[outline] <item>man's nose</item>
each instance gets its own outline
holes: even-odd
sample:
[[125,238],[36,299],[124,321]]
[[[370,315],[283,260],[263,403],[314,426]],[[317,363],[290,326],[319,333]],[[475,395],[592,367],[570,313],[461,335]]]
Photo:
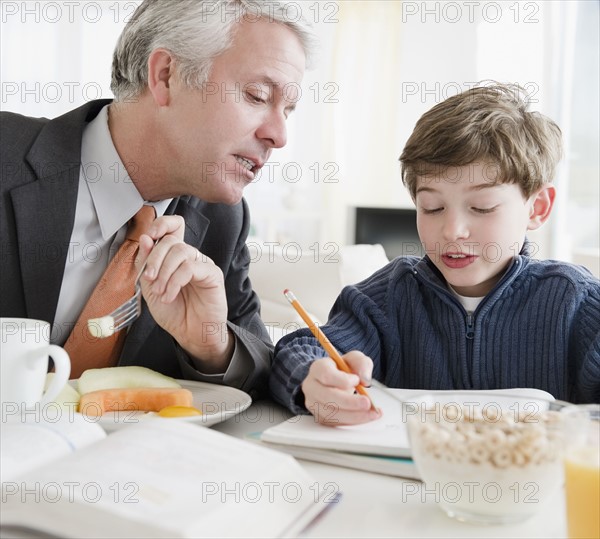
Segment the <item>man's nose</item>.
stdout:
[[285,146],[287,142],[287,132],[285,115],[279,111],[273,110],[264,120],[257,130],[257,137],[265,142],[271,148],[281,148]]

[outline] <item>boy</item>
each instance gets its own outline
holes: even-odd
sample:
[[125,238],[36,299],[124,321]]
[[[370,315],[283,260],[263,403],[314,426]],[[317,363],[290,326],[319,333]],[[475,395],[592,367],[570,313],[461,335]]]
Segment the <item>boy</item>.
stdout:
[[521,87],[511,85],[474,88],[440,103],[420,118],[401,156],[402,177],[416,205],[418,230],[426,257],[399,257],[366,280],[341,292],[323,330],[356,374],[341,373],[307,329],[282,338],[276,349],[269,387],[275,398],[296,413],[312,412],[321,423],[356,424],[377,418],[380,412],[370,409],[368,399],[353,392],[359,381],[368,386],[372,376],[391,387],[427,389],[493,389],[530,386],[551,392],[555,398],[578,402],[600,402],[600,282],[584,268],[557,261],[538,261],[530,258],[525,232],[539,228],[549,217],[556,193],[551,183],[562,152],[560,130],[554,122],[536,112],[529,112]]

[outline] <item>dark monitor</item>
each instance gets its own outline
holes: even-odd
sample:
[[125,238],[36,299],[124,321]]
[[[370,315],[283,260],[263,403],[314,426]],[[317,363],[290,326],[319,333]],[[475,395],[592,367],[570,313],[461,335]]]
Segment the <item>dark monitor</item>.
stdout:
[[355,212],[355,233],[354,240],[356,244],[382,244],[387,255],[390,260],[396,257],[409,255],[418,256],[423,256],[424,252],[417,232],[416,221],[416,210],[406,208],[378,208],[356,207]]

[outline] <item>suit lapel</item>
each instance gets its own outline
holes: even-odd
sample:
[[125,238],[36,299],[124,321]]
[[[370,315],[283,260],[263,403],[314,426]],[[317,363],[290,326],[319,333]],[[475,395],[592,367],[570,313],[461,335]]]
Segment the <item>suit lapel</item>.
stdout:
[[75,213],[79,176],[82,132],[85,126],[109,100],[102,100],[89,103],[47,123],[41,131],[25,158],[31,169],[31,181],[14,189],[10,192],[15,215],[20,262],[27,316],[53,322],[58,301]]
[[[184,218],[186,225],[184,235],[184,241],[192,246],[200,247],[207,232],[210,221],[199,211],[189,203],[188,197],[173,200],[166,211],[164,215],[171,215],[175,214],[180,215]],[[143,364],[143,357],[141,362],[135,360],[142,346],[146,341],[152,331],[157,329],[158,327],[151,315],[144,301],[141,317],[131,327],[124,346],[119,363],[119,365],[124,365]]]
[[11,194],[15,215],[21,269],[27,313],[28,317],[53,322],[58,301],[75,213],[79,168],[78,164],[72,168],[48,178],[42,179],[13,190]]

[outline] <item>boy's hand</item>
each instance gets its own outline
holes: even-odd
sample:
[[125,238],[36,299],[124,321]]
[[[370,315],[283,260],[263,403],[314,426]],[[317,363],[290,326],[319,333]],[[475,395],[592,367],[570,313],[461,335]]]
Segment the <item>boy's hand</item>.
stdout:
[[328,357],[319,359],[313,362],[307,376],[301,385],[305,398],[305,406],[315,417],[317,422],[331,426],[358,424],[367,422],[381,417],[381,411],[371,410],[371,404],[368,398],[355,393],[355,387],[360,383],[366,386],[370,385],[373,364],[372,360],[361,352],[353,351],[342,356],[352,371],[359,374],[349,374],[339,370],[332,359]]

